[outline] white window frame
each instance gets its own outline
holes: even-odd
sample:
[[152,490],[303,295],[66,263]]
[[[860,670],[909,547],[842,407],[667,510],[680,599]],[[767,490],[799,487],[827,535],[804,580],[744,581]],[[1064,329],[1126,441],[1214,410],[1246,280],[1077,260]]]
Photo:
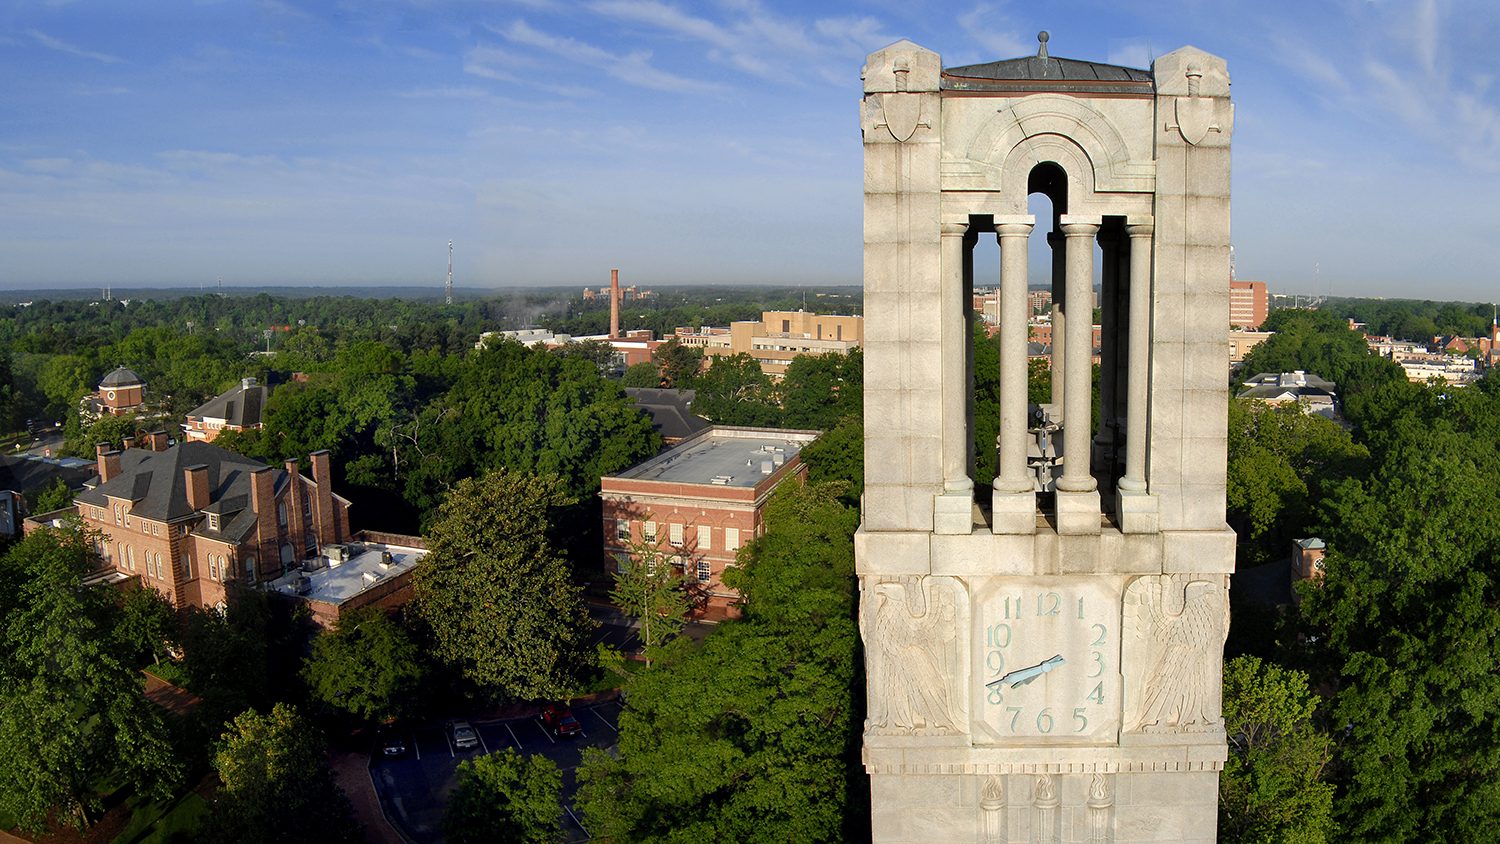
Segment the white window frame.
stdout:
[[696,578],[699,583],[707,583],[711,580],[712,574],[712,570],[710,562],[708,559],[700,557],[696,562]]
[[684,542],[684,526],[680,523],[669,523],[669,543],[674,546],[681,547]]
[[631,541],[632,535],[631,524],[630,520],[620,519],[615,519],[615,538],[617,542],[627,543]]
[[701,552],[712,550],[712,527],[707,525],[698,525],[696,533],[696,550]]
[[724,528],[725,540],[725,551],[734,552],[739,550],[741,546],[740,536],[740,532],[738,528],[730,527]]
[[657,523],[654,521],[645,521],[643,524],[643,540],[647,543],[657,543]]

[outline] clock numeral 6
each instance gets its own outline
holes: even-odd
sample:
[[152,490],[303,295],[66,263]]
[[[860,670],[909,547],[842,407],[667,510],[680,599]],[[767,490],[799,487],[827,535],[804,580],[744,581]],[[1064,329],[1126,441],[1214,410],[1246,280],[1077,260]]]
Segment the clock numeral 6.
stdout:
[[1050,733],[1053,727],[1053,720],[1049,713],[1049,709],[1045,708],[1038,713],[1036,720],[1036,726],[1039,732],[1044,734]]

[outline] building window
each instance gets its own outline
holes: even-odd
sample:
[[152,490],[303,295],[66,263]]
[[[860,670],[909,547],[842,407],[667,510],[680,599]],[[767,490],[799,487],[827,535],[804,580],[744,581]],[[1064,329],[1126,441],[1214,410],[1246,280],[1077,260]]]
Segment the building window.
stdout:
[[[128,561],[128,565],[131,571],[136,570],[136,564],[134,550],[133,546],[126,545],[125,548],[125,557]],[[147,563],[149,570],[149,560]]]
[[123,524],[123,513],[122,506],[117,503],[113,505],[114,519],[116,524],[119,525]]
[[669,542],[675,546],[682,546],[684,539],[683,525],[679,523],[671,523],[669,526]]
[[696,575],[699,583],[708,583],[711,577],[711,567],[708,560],[701,558],[696,562]]
[[255,557],[248,557],[243,561],[244,567],[245,580],[251,583],[255,582]]
[[220,514],[216,513],[208,513],[208,529],[215,531],[220,531]]
[[222,557],[218,557],[214,555],[209,555],[209,575],[211,580],[216,581],[220,581],[222,577],[222,572],[221,563]]
[[725,550],[731,552],[738,551],[740,547],[740,533],[738,528],[725,528]]
[[712,528],[709,526],[698,526],[697,531],[697,541],[696,550],[701,551],[707,551],[712,549]]
[[646,543],[655,543],[657,540],[657,524],[653,521],[647,521],[643,523],[643,538]]
[[617,541],[623,543],[629,543],[631,539],[631,524],[629,520],[616,520],[615,525],[615,536]]
[[287,509],[284,501],[282,501],[277,503],[276,511],[278,524],[284,528],[287,526]]
[[615,554],[616,566],[618,572],[622,574],[628,573],[631,567],[631,557],[629,553],[621,552]]

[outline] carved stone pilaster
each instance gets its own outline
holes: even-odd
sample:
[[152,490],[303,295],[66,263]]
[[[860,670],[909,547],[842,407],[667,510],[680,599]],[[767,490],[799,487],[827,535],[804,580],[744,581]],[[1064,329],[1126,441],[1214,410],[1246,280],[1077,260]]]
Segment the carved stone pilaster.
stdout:
[[1006,844],[1005,813],[1005,796],[1003,779],[998,776],[990,776],[985,782],[982,790],[980,802],[982,841],[986,844]]
[[1038,844],[1055,844],[1058,840],[1058,820],[1060,805],[1056,782],[1051,774],[1043,773],[1037,777],[1034,786],[1032,803],[1033,807],[1033,843]]
[[1088,797],[1086,801],[1089,832],[1089,844],[1110,844],[1112,837],[1114,795],[1110,776],[1103,773],[1095,773],[1091,778]]

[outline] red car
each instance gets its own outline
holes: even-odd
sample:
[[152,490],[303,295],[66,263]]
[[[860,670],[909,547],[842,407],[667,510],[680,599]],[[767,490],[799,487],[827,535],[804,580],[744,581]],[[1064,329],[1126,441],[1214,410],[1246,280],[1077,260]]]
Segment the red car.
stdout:
[[562,704],[550,704],[541,712],[541,719],[545,728],[557,737],[569,737],[581,735],[583,731],[581,725],[567,706]]

